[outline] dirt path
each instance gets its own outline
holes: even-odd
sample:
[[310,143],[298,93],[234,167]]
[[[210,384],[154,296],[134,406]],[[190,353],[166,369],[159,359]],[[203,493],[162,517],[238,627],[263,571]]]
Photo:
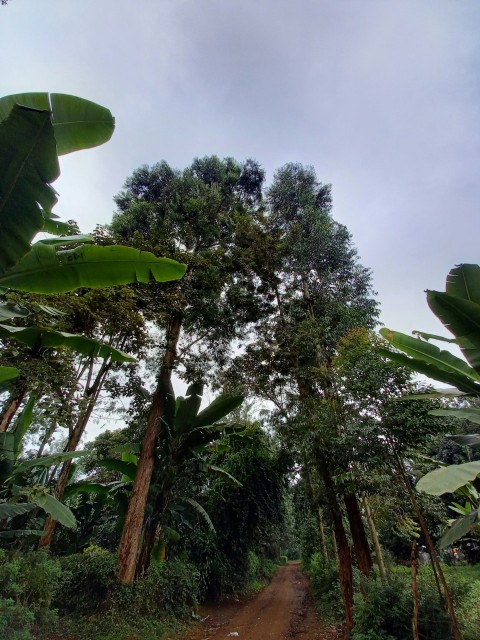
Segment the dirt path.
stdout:
[[205,619],[201,627],[187,636],[184,640],[223,640],[227,638],[238,638],[238,640],[340,640],[340,633],[336,629],[320,625],[308,592],[308,581],[301,572],[298,564],[292,563],[279,569],[268,586],[263,589],[259,594],[243,604],[230,604],[206,607],[201,611]]

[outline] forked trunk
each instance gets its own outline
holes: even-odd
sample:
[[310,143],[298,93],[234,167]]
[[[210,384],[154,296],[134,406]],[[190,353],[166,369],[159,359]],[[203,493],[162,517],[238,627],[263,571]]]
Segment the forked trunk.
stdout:
[[375,523],[366,494],[363,494],[362,501],[370,531],[375,552],[376,559],[380,577],[383,584],[387,584],[387,575],[381,547]]
[[176,356],[176,350],[180,334],[182,319],[181,315],[176,315],[171,321],[167,335],[167,344],[159,376],[157,387],[154,393],[137,467],[137,471],[129,503],[118,552],[119,571],[118,576],[120,581],[125,584],[131,584],[135,576],[148,495],[154,467],[154,458],[157,441],[168,400],[166,394],[171,385],[171,374]]
[[344,499],[354,548],[359,569],[366,578],[370,577],[372,569],[372,559],[363,521],[357,499],[354,494],[345,494]]

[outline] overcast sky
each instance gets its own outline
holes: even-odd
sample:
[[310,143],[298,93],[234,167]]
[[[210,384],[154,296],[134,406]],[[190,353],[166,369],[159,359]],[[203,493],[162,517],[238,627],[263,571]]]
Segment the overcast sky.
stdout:
[[382,308],[382,323],[405,332],[421,329],[438,333],[442,328],[425,305],[425,288],[443,289],[446,274],[456,262],[478,262],[480,133],[480,4],[477,0],[12,0],[0,10],[0,37],[3,51],[0,78],[2,94],[45,90],[79,95],[109,107],[117,119],[113,140],[101,148],[68,156],[61,161],[62,176],[55,185],[61,197],[56,212],[64,218],[78,219],[83,232],[110,221],[113,208],[112,196],[120,190],[126,177],[139,165],[164,160],[181,169],[195,157],[210,154],[258,159],[271,179],[274,170],[290,160],[314,166],[320,179],[333,185],[334,217],[349,227],[364,265],[371,267]]

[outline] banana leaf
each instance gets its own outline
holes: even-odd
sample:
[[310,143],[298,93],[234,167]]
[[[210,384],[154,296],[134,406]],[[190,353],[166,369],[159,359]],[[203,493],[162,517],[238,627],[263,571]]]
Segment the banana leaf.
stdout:
[[15,105],[21,105],[43,111],[47,111],[52,123],[58,155],[64,154],[101,145],[110,139],[114,130],[114,118],[109,110],[89,100],[66,94],[41,92],[43,93],[27,93],[10,95],[0,98],[0,121],[5,120]]
[[147,283],[153,280],[164,282],[181,278],[185,274],[186,266],[168,258],[159,258],[148,252],[141,251],[130,247],[84,245],[75,249],[56,251],[55,247],[37,243],[31,250],[16,266],[0,276],[0,287],[10,288],[26,292],[47,294],[68,292],[80,288],[100,288],[137,282]]
[[476,479],[480,473],[480,461],[475,461],[457,465],[455,464],[442,467],[428,473],[419,480],[416,486],[417,490],[422,491],[431,495],[442,495],[446,493],[453,493],[460,488]]

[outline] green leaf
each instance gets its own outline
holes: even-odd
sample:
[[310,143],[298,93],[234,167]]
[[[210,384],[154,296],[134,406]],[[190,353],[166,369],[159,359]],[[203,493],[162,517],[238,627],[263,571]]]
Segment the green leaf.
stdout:
[[50,185],[60,174],[52,126],[49,113],[14,106],[8,118],[0,124],[0,212],[0,237],[2,241],[0,255],[0,273],[16,264],[29,250],[32,239],[44,226],[44,211],[49,214],[57,200],[55,191]]
[[211,425],[221,420],[230,413],[239,407],[243,402],[246,396],[240,395],[232,395],[222,394],[215,399],[214,401],[198,414],[193,424],[193,428],[198,428]]
[[20,371],[14,367],[9,367],[1,366],[0,369],[0,383],[17,378],[20,374]]
[[95,494],[105,495],[109,493],[110,487],[104,485],[100,483],[96,483],[84,481],[69,485],[65,488],[64,497],[72,497],[80,493]]
[[212,532],[212,533],[216,533],[214,526],[208,514],[202,506],[195,500],[191,498],[187,497],[183,497],[179,499],[191,505],[204,520],[207,524]]
[[57,220],[50,216],[44,215],[44,223],[42,231],[55,235],[67,235],[71,234],[74,230],[74,228],[71,224]]
[[12,269],[0,277],[0,286],[35,293],[59,293],[72,291],[78,288],[99,288],[136,282],[149,282],[153,280],[164,282],[181,278],[185,274],[186,266],[168,258],[159,258],[148,252],[143,252],[130,247],[114,246],[101,246],[84,245],[75,249],[58,251],[52,246],[36,244],[28,254]]
[[40,537],[46,534],[46,531],[38,530],[10,530],[6,531],[0,531],[0,539],[13,539],[19,537],[35,536]]
[[31,423],[33,414],[33,410],[36,400],[35,396],[31,396],[20,414],[16,419],[10,431],[14,437],[14,445],[15,459],[17,458],[21,450],[21,446],[23,438]]
[[97,461],[97,465],[105,468],[109,470],[115,471],[120,473],[131,481],[133,481],[135,478],[137,470],[137,464],[113,458],[108,458]]
[[449,435],[445,436],[458,444],[464,446],[470,446],[473,448],[480,446],[480,434],[468,434]]
[[34,497],[38,506],[41,508],[55,520],[67,528],[73,528],[76,524],[76,520],[73,514],[69,508],[58,500],[52,494],[42,494]]
[[89,243],[93,242],[93,237],[89,234],[76,234],[72,235],[68,235],[56,237],[42,239],[37,241],[34,246],[38,244],[46,245],[59,246],[63,246],[73,244],[80,244]]
[[445,548],[471,531],[471,530],[479,520],[479,510],[477,509],[467,516],[457,519],[453,525],[444,533],[439,542],[439,548]]
[[2,304],[0,302],[0,322],[20,317],[24,318],[31,314],[27,308],[20,305]]
[[412,333],[420,338],[427,341],[429,340],[433,340],[445,342],[453,344],[456,344],[456,340],[453,338],[448,338],[441,336],[427,333],[415,330]]
[[382,328],[379,333],[396,348],[413,358],[452,374],[466,376],[474,380],[479,380],[480,376],[467,365],[463,360],[444,350],[441,350],[436,346],[430,343],[398,332],[392,331],[386,328]]
[[480,461],[475,461],[457,465],[450,465],[437,469],[428,473],[420,479],[416,486],[419,491],[423,491],[431,495],[442,495],[446,493],[453,493],[459,488],[476,479],[480,472]]
[[431,309],[448,329],[454,334],[464,356],[475,370],[480,373],[480,305],[471,301],[444,293],[433,291],[427,291],[427,300]]
[[198,382],[188,386],[185,398],[181,397],[177,398],[177,404],[175,418],[175,431],[178,433],[183,433],[191,429],[198,414],[202,399],[203,391],[203,384]]
[[208,465],[208,469],[228,481],[228,483],[234,486],[239,487],[243,487],[242,483],[229,473],[225,470],[221,468],[214,465]]
[[56,348],[67,348],[80,354],[88,357],[109,358],[113,361],[118,362],[136,362],[136,359],[129,355],[97,340],[80,335],[32,326],[26,327],[14,327],[0,324],[0,338],[5,339],[11,339],[26,345],[32,349]]
[[477,424],[480,424],[480,409],[470,408],[453,408],[449,409],[437,409],[429,411],[429,415],[441,416],[459,419],[463,420],[465,419]]
[[470,378],[453,372],[449,372],[418,359],[408,357],[402,354],[390,351],[386,349],[379,349],[379,354],[399,364],[412,370],[444,383],[450,384],[456,387],[460,390],[468,394],[476,394],[480,393],[480,385],[476,385]]
[[31,511],[36,507],[36,503],[33,502],[29,503],[4,503],[0,504],[0,520],[11,518],[21,515],[23,515]]
[[480,304],[480,266],[476,264],[461,264],[451,270],[447,277],[446,292],[450,295],[462,298]]
[[16,475],[34,467],[40,466],[41,467],[48,467],[69,460],[85,456],[89,454],[89,452],[83,451],[70,451],[68,452],[62,452],[27,460],[15,466],[12,475]]
[[50,111],[59,155],[100,145],[108,141],[112,136],[114,129],[114,119],[108,109],[85,99],[70,95],[55,93],[26,93],[10,95],[0,99],[0,120],[5,120],[14,105],[18,104],[37,109]]

